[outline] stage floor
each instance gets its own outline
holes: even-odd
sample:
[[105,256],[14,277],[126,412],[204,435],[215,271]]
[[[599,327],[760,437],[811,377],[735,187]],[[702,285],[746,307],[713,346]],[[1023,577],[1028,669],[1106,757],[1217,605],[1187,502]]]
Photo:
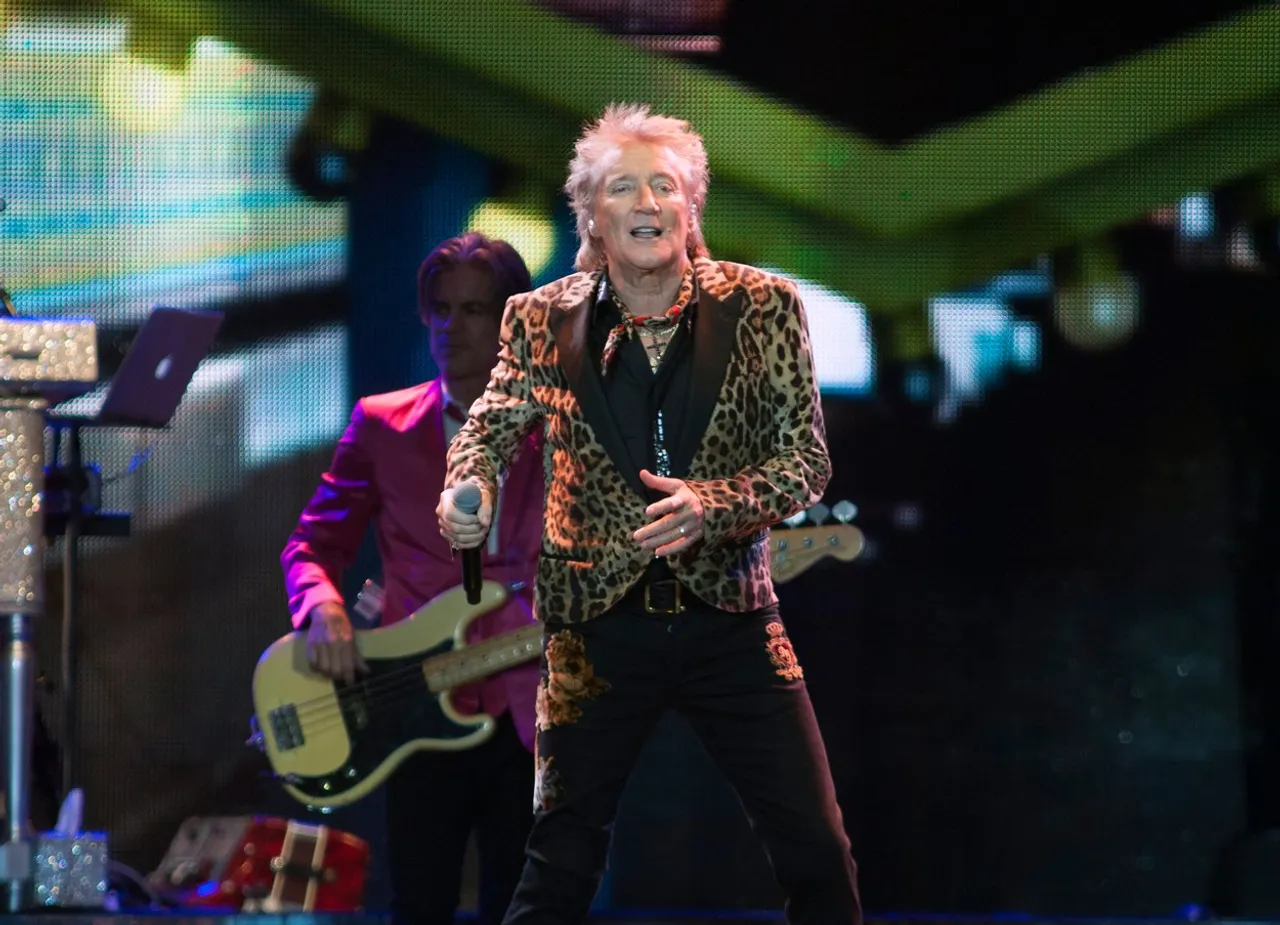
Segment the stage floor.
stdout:
[[[10,916],[0,913],[7,925],[160,925],[159,919],[166,925],[389,925],[389,915],[382,913],[343,914],[249,914],[245,913],[205,914],[171,911],[131,912],[33,912]],[[1188,919],[1173,919],[1036,917],[1024,915],[966,916],[939,914],[868,914],[866,925],[1024,925],[1187,925]],[[663,913],[645,911],[632,914],[611,913],[592,916],[589,921],[603,925],[704,925],[712,921],[726,925],[767,925],[786,921],[780,911],[749,912],[741,910],[709,911]],[[1213,922],[1237,925],[1280,925],[1280,921],[1247,919],[1214,919]],[[456,921],[461,925],[474,921],[474,914],[461,913]]]

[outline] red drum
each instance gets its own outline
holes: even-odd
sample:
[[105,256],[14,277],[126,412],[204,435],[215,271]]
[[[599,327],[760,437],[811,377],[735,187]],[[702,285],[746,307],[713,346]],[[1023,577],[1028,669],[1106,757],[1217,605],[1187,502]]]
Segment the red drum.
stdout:
[[181,906],[209,909],[215,908],[276,913],[291,912],[349,912],[361,910],[370,859],[368,843],[352,834],[326,827],[266,816],[240,817],[194,817],[184,822],[159,869],[150,876],[151,883]]

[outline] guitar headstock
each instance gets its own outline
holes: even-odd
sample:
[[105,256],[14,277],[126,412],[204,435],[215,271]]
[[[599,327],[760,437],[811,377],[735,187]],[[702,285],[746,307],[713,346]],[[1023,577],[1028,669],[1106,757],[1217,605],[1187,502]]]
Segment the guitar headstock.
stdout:
[[[775,584],[789,581],[824,559],[830,557],[849,563],[862,553],[866,545],[865,536],[859,528],[848,522],[856,513],[856,508],[850,502],[841,501],[831,510],[820,504],[810,511],[786,522],[795,525],[772,532],[770,545],[772,578]],[[834,514],[839,522],[822,524],[828,514]]]

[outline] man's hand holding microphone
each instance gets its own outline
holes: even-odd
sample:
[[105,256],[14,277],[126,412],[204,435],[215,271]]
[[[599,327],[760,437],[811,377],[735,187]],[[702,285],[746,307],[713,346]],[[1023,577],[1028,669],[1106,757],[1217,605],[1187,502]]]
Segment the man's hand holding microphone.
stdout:
[[463,583],[469,604],[479,603],[482,580],[480,557],[480,547],[487,535],[491,525],[493,506],[487,492],[472,481],[463,481],[442,493],[436,510],[441,534],[453,548],[462,552]]

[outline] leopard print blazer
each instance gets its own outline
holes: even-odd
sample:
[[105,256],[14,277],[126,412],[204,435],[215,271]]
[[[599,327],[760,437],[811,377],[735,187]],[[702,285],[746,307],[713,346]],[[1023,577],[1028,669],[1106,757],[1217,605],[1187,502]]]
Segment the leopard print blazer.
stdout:
[[[672,451],[672,472],[681,472],[704,506],[704,535],[693,548],[670,558],[671,569],[689,591],[709,604],[731,612],[752,611],[777,601],[770,576],[769,527],[817,502],[831,474],[805,312],[793,283],[757,268],[701,258],[694,262],[700,295],[694,319],[694,355],[684,433],[692,436]],[[498,474],[532,428],[544,430],[545,522],[535,593],[537,615],[545,621],[574,623],[594,618],[612,607],[644,573],[653,556],[630,538],[646,521],[647,491],[626,451],[607,404],[595,361],[587,355],[587,333],[600,273],[575,273],[509,300],[503,316],[500,353],[490,383],[449,450],[446,487],[471,478],[492,494]]]

